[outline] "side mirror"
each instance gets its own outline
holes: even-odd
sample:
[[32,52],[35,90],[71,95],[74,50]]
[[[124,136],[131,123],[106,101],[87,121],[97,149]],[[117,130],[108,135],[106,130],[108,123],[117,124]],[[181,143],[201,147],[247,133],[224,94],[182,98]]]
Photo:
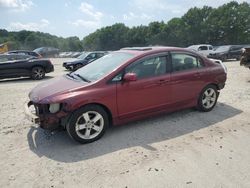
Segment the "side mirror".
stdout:
[[136,73],[126,73],[123,78],[124,81],[127,82],[136,81],[137,80],[137,76]]

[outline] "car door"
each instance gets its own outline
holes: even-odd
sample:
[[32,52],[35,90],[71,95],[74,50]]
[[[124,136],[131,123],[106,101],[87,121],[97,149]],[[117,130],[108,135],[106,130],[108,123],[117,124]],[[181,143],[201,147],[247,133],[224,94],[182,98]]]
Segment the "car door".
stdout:
[[213,53],[214,51],[213,50],[213,46],[209,45],[208,48],[208,52],[207,50],[206,56],[207,56]]
[[242,50],[243,46],[234,46],[230,47],[229,51],[228,58],[237,58],[235,59],[239,60],[242,53]]
[[121,82],[117,83],[117,101],[118,111],[120,118],[125,118],[138,115],[143,113],[149,112],[152,110],[159,110],[165,107],[169,103],[170,95],[170,83],[169,85],[170,77],[170,67],[171,63],[169,58],[166,54],[163,54],[152,57],[149,57],[143,60],[134,62],[128,66],[125,70],[125,74],[131,72],[137,74],[137,80],[129,82]]
[[180,52],[172,52],[171,54],[172,64],[173,70],[171,74],[171,85],[172,97],[171,101],[176,104],[178,103],[181,105],[183,105],[194,102],[196,101],[201,91],[206,84],[206,79],[209,73],[206,69],[202,59],[192,54],[188,54]]

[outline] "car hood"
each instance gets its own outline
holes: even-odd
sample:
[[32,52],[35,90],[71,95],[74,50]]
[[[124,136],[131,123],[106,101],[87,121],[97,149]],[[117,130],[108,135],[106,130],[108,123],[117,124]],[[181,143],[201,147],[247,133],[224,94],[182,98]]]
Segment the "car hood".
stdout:
[[35,88],[33,88],[29,94],[29,99],[35,103],[50,103],[52,98],[56,96],[61,95],[66,93],[70,93],[75,91],[89,84],[89,83],[78,80],[72,80],[71,78],[67,78],[66,75],[60,77],[49,80],[37,85]]

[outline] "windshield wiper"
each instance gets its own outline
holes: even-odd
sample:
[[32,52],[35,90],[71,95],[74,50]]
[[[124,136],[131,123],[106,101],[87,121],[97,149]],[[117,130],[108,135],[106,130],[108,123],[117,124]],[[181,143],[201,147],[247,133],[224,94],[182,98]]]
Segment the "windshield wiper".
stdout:
[[84,81],[90,83],[91,81],[85,78],[79,74],[75,74],[74,72],[74,75],[78,76],[80,78]]
[[70,73],[67,73],[66,75],[74,79],[76,78]]

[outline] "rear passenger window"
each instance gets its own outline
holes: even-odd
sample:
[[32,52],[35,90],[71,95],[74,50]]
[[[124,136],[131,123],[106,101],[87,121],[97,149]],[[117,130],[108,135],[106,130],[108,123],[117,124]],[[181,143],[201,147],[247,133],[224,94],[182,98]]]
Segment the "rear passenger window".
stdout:
[[204,66],[202,60],[193,56],[185,54],[176,53],[172,53],[172,62],[173,70],[174,72],[188,70],[199,68]]

